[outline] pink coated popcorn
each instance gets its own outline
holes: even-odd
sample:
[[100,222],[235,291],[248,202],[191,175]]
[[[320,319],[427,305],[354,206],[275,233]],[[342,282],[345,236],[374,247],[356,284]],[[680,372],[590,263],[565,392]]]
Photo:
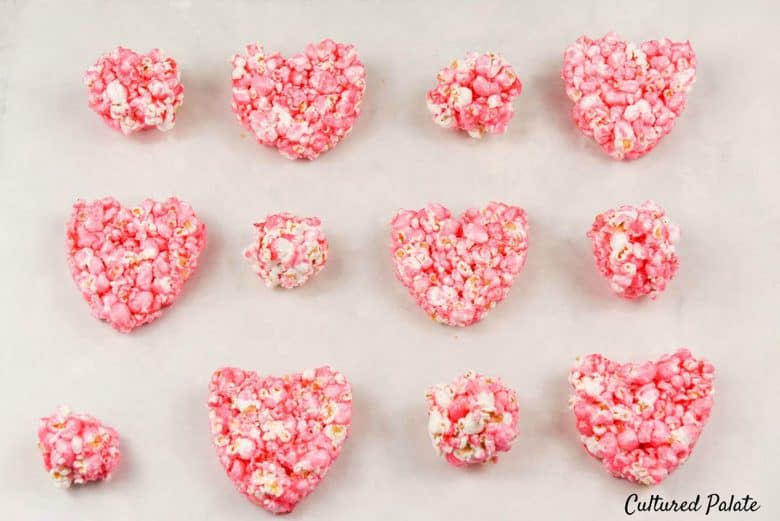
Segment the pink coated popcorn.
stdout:
[[325,365],[319,368],[281,377],[260,377],[254,372],[233,368],[219,369],[212,375],[208,403],[212,437],[221,463],[240,492],[253,502],[276,514],[291,512],[299,502],[315,489],[338,457],[349,434],[352,410],[351,387],[343,375]]
[[613,476],[648,485],[659,484],[689,457],[709,417],[712,406],[714,368],[709,362],[695,359],[687,349],[680,349],[675,353],[663,356],[656,362],[619,364],[596,353],[577,359],[569,378],[573,391],[570,403],[581,439],[587,452],[602,463]]
[[525,210],[494,201],[480,209],[474,208],[468,210],[459,218],[454,218],[448,209],[438,204],[433,203],[420,210],[400,210],[392,220],[391,249],[396,277],[407,287],[419,306],[435,320],[449,325],[467,326],[481,320],[491,308],[506,297],[516,277],[524,265],[528,246],[528,225]]
[[639,45],[620,40],[616,34],[610,33],[597,40],[582,36],[565,51],[562,75],[568,96],[575,104],[572,110],[573,120],[584,134],[593,138],[605,152],[617,159],[636,159],[651,151],[673,127],[675,121],[685,107],[688,93],[695,82],[696,58],[690,42],[674,42],[668,39],[648,41]]
[[335,146],[350,132],[360,112],[360,106],[366,86],[365,70],[353,45],[339,43],[326,39],[317,44],[308,44],[305,51],[286,59],[278,53],[267,54],[259,44],[246,45],[247,55],[237,54],[232,57],[233,111],[243,126],[254,134],[261,144],[276,147],[282,155],[290,159],[314,159]]
[[505,132],[513,114],[513,100],[521,93],[522,84],[511,66],[499,55],[492,53],[481,54],[472,51],[462,59],[453,61],[449,66],[442,69],[437,76],[437,86],[427,93],[427,105],[435,123],[443,127],[466,131],[472,138],[479,138],[486,133],[501,134]]
[[620,296],[627,299],[633,299],[646,295],[655,298],[666,286],[676,273],[679,263],[674,244],[679,240],[679,228],[670,221],[663,210],[650,200],[639,207],[626,204],[597,215],[587,236],[592,240],[592,250],[599,271],[610,280],[612,289]]
[[137,131],[155,127],[164,132],[174,127],[176,112],[183,102],[183,87],[180,81],[180,75],[176,61],[166,56],[158,49],[153,49],[147,54],[140,54],[130,49],[119,46],[110,53],[100,57],[97,62],[86,71],[84,80],[89,92],[89,107],[101,116],[108,126],[127,135]]
[[255,272],[269,287],[280,286],[288,290],[302,285],[325,266],[328,255],[328,242],[320,227],[321,221],[315,217],[301,218],[288,213],[273,214],[255,224],[258,234],[257,238],[244,252],[244,256],[251,264]]
[[78,485],[93,481],[108,479],[119,463],[121,458],[118,433],[112,428],[103,424],[95,418],[87,414],[71,413],[67,407],[58,407],[52,415],[41,419],[38,431],[38,444],[43,456],[44,466],[58,486],[68,487],[74,484]]
[[429,434],[437,454],[444,457],[452,465],[459,466],[489,462],[497,462],[497,453],[509,451],[518,434],[519,408],[515,391],[503,385],[499,379],[486,377],[470,371],[448,384],[435,385],[427,391],[426,395],[429,405]]
[[205,245],[206,228],[197,218],[191,206],[173,197],[161,203],[148,198],[135,208],[124,208],[115,198],[108,197],[91,202],[77,201],[73,206],[71,216],[67,226],[67,249],[68,263],[74,280],[97,318],[107,321],[117,330],[126,333],[159,317],[165,307],[170,306],[179,297],[185,282],[197,268],[199,256]]

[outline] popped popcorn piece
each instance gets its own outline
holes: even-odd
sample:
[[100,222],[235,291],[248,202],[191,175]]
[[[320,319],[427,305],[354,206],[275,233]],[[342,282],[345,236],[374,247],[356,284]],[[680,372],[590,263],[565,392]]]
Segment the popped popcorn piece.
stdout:
[[258,235],[255,241],[244,250],[244,255],[257,275],[270,287],[279,286],[289,289],[302,285],[326,265],[328,254],[328,242],[320,227],[321,223],[320,219],[315,217],[302,218],[288,213],[272,214],[255,224]]
[[709,417],[712,406],[714,367],[708,361],[695,359],[687,349],[682,348],[672,354],[665,355],[655,362],[621,364],[610,360],[599,354],[593,354],[578,359],[571,370],[569,380],[573,390],[569,404],[576,418],[576,425],[586,451],[602,463],[613,476],[648,485],[659,484],[689,457]]
[[638,46],[619,39],[615,33],[609,33],[596,41],[583,35],[565,51],[562,75],[568,97],[573,101],[572,118],[583,133],[593,138],[605,152],[617,159],[636,159],[651,151],[665,135],[671,131],[675,121],[685,107],[688,93],[695,82],[696,58],[690,42],[674,42],[668,39],[647,41]]
[[276,514],[291,512],[296,504],[315,489],[339,455],[349,433],[352,410],[351,388],[345,377],[327,366],[281,377],[260,377],[254,372],[233,368],[222,368],[213,373],[210,384],[208,404],[212,438],[221,463],[238,490],[253,502]]
[[38,431],[38,445],[42,453],[45,468],[58,486],[69,488],[72,484],[80,485],[92,481],[108,479],[119,463],[121,458],[118,433],[111,427],[103,424],[95,418],[87,414],[73,413],[66,407],[61,406],[56,409],[52,415],[41,419]]
[[519,408],[515,391],[503,385],[498,378],[485,377],[470,371],[448,384],[442,384],[431,387],[426,394],[429,405],[429,418],[428,431],[436,453],[455,466],[489,462],[497,462],[497,453],[509,451],[518,434]]
[[115,198],[107,197],[93,202],[77,201],[73,206],[66,233],[67,260],[72,276],[95,316],[110,323],[117,330],[126,333],[159,317],[165,307],[170,306],[179,297],[185,281],[196,271],[200,254],[205,246],[206,228],[197,218],[190,205],[173,197],[161,203],[148,198],[135,208],[125,208]]
[[449,325],[468,326],[482,319],[490,309],[505,298],[525,262],[528,245],[528,225],[525,211],[521,208],[492,201],[481,209],[473,208],[468,210],[459,218],[454,218],[448,209],[438,204],[433,203],[420,210],[400,210],[391,221],[391,249],[396,277],[405,285],[419,306],[435,320]]
[[171,130],[175,123],[176,112],[183,102],[183,89],[177,64],[173,58],[166,57],[160,49],[154,49],[146,54],[140,54],[130,49],[119,46],[113,51],[100,57],[97,62],[86,71],[84,81],[88,89],[89,97],[88,101],[90,108],[100,115],[107,125],[127,135],[137,131],[156,127],[163,131]]
[[486,133],[501,134],[505,132],[513,114],[513,100],[521,93],[522,85],[514,70],[500,55],[490,52],[482,54],[470,52],[463,59],[454,61],[437,74],[437,85],[427,93],[427,106],[433,117],[434,122],[444,128],[466,131],[472,138],[479,138]]
[[366,85],[364,68],[353,45],[338,43],[326,38],[318,44],[308,44],[305,51],[286,58],[277,53],[267,54],[260,44],[246,45],[246,54],[237,54],[232,57],[232,108],[237,118],[248,131],[252,132],[261,144],[276,147],[282,155],[290,159],[314,159],[335,146],[350,132],[360,112],[360,106]]
[[679,261],[674,245],[679,239],[679,228],[669,220],[664,211],[652,201],[648,201],[639,207],[625,204],[597,215],[587,235],[592,241],[592,248],[595,261],[600,272],[610,281],[612,290],[625,299],[633,299],[646,295],[654,299],[674,276],[679,266]]

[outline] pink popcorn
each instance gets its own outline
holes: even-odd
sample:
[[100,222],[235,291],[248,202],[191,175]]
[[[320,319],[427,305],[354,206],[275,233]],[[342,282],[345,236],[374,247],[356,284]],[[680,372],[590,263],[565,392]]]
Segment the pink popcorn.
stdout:
[[158,49],[153,49],[147,54],[139,54],[132,50],[120,46],[110,53],[100,57],[97,62],[86,71],[84,80],[88,90],[90,108],[100,115],[109,127],[128,135],[134,132],[155,127],[165,132],[174,126],[176,113],[183,101],[183,89],[176,60],[166,56]]
[[524,265],[528,246],[528,225],[525,211],[521,208],[500,203],[492,202],[480,209],[474,208],[468,210],[459,218],[453,218],[448,209],[438,204],[431,204],[420,210],[400,210],[392,220],[391,249],[396,277],[405,285],[419,306],[435,320],[449,325],[466,326],[481,320],[491,308],[506,297],[516,277]]
[[504,386],[499,379],[486,377],[470,371],[448,384],[435,385],[427,391],[426,395],[429,405],[429,434],[436,452],[454,466],[497,461],[497,452],[507,452],[518,435],[519,407],[515,391]]
[[360,106],[366,86],[364,65],[359,60],[354,46],[326,39],[319,43],[307,45],[305,53],[296,54],[286,59],[278,53],[267,54],[259,44],[246,45],[247,55],[237,54],[232,57],[233,111],[243,126],[254,134],[261,144],[276,147],[280,153],[290,159],[314,159],[335,146],[350,132],[360,112]]
[[68,487],[74,484],[78,485],[93,481],[108,479],[119,463],[121,458],[118,433],[112,428],[103,424],[95,418],[87,414],[71,413],[67,407],[58,407],[52,415],[41,419],[38,431],[38,444],[43,456],[44,467],[58,486]]
[[612,32],[596,40],[583,36],[565,51],[562,75],[568,96],[575,104],[572,110],[573,119],[582,132],[591,137],[610,155],[618,159],[636,159],[652,150],[663,137],[670,132],[686,105],[687,95],[695,81],[696,57],[689,42],[673,42],[668,39],[648,41],[638,46],[621,40]]
[[440,71],[437,76],[437,86],[427,93],[427,105],[435,123],[443,127],[465,131],[473,138],[480,138],[485,132],[499,134],[504,133],[513,115],[513,101],[521,92],[522,86],[521,82],[510,65],[499,55],[492,53],[481,54],[473,52],[460,60],[454,60],[451,64]]
[[327,366],[281,377],[260,377],[254,372],[233,368],[218,369],[211,377],[208,403],[212,437],[221,463],[240,492],[253,502],[276,514],[292,512],[296,504],[316,488],[340,453],[349,433],[352,410],[351,388],[343,375]]
[[689,457],[708,419],[713,403],[713,388],[714,368],[709,362],[695,359],[687,349],[680,349],[673,354],[662,356],[657,362],[619,364],[596,353],[577,359],[569,378],[573,391],[570,404],[576,418],[576,425],[585,448],[590,455],[599,460],[613,476],[648,485],[659,484]]
[[612,289],[620,296],[627,299],[633,299],[646,295],[654,299],[674,276],[678,268],[679,262],[674,245],[679,239],[679,228],[670,221],[663,210],[650,200],[639,207],[626,204],[597,215],[587,236],[592,240],[592,250],[599,271],[610,280]]
[[190,205],[172,197],[163,202],[147,199],[135,208],[125,208],[114,198],[109,197],[91,202],[77,201],[73,206],[71,216],[67,226],[67,249],[68,263],[74,280],[97,318],[108,322],[117,330],[126,333],[139,326],[151,322],[162,314],[162,310],[178,298],[185,282],[197,268],[199,256],[205,245],[206,228],[197,218]]
[[252,266],[256,274],[270,287],[279,286],[289,289],[302,285],[325,266],[328,255],[328,242],[320,227],[321,221],[315,217],[301,218],[288,213],[273,214],[255,224],[258,234],[257,238],[244,252],[244,256]]

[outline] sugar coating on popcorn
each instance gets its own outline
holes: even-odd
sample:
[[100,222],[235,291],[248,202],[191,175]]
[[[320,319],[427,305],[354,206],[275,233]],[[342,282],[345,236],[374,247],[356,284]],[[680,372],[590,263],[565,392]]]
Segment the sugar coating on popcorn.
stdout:
[[459,218],[453,217],[449,210],[440,204],[430,204],[420,210],[400,210],[391,222],[391,251],[396,276],[407,288],[419,306],[435,320],[449,325],[468,326],[482,319],[490,309],[506,297],[516,277],[524,265],[528,246],[528,225],[526,213],[522,208],[492,201],[482,208],[470,208]]
[[253,502],[274,513],[290,513],[297,503],[316,488],[340,453],[349,433],[352,410],[351,388],[345,377],[327,366],[281,377],[261,377],[254,372],[233,368],[218,369],[211,377],[208,402],[212,439],[222,465],[240,492]]
[[498,54],[470,52],[462,59],[454,61],[438,73],[436,86],[427,93],[427,106],[432,115],[435,123],[445,128],[461,130],[467,132],[471,137],[480,138],[486,133],[501,134],[505,132],[514,112],[513,101],[521,92],[522,84],[512,67]]
[[573,390],[570,405],[576,418],[576,425],[585,448],[590,455],[602,462],[606,469],[614,476],[647,485],[659,484],[689,457],[709,416],[713,403],[713,389],[714,367],[709,362],[694,358],[688,350],[683,348],[654,362],[619,364],[597,353],[579,358],[571,370],[569,379]]
[[610,281],[612,289],[620,296],[627,299],[633,299],[646,295],[655,298],[675,275],[679,265],[679,260],[675,250],[675,244],[679,239],[680,234],[678,226],[672,223],[661,208],[650,200],[638,207],[623,203],[616,209],[611,209],[597,215],[587,235],[591,239],[594,258],[599,271]]
[[290,159],[313,159],[332,148],[350,132],[360,112],[360,106],[366,86],[365,69],[359,59],[354,46],[326,39],[317,44],[308,44],[305,51],[285,58],[277,52],[268,54],[260,44],[246,45],[246,54],[237,54],[232,57],[232,103],[233,111],[243,126],[254,135],[261,144],[276,147],[282,155]]
[[51,415],[41,419],[38,431],[38,444],[43,456],[44,467],[58,486],[69,487],[73,484],[78,485],[109,478],[120,462],[121,457],[118,433],[112,427],[105,425],[89,414],[72,413],[67,407],[58,407]]
[[256,224],[257,238],[244,252],[244,256],[252,266],[253,270],[270,287],[280,286],[289,289],[302,285],[325,266],[328,256],[328,242],[320,226],[322,221],[315,217],[302,218],[288,213],[272,214]]
[[499,379],[487,377],[470,371],[457,378],[452,383],[433,386],[426,392],[429,408],[428,431],[436,452],[450,463],[456,466],[497,461],[497,453],[509,451],[518,434],[519,408],[515,391],[503,385]]
[[162,202],[146,199],[138,206],[131,208],[123,207],[113,196],[91,202],[77,201],[73,206],[66,233],[66,243],[68,264],[74,280],[97,318],[109,322],[115,329],[126,333],[159,317],[165,307],[169,306],[179,297],[185,282],[196,270],[200,254],[205,246],[206,228],[198,219],[190,205],[173,197]]
[[638,45],[620,40],[616,34],[610,33],[601,38],[593,39],[583,36],[565,51],[562,75],[568,97],[573,101],[572,116],[579,129],[595,140],[605,152],[617,159],[635,159],[651,151],[665,135],[671,131],[675,121],[685,107],[688,93],[694,84],[696,76],[696,58],[689,41],[675,42],[668,39],[648,41]]
[[107,125],[127,135],[140,130],[156,128],[165,132],[175,125],[176,112],[183,102],[183,88],[177,63],[173,58],[166,57],[160,49],[154,49],[145,55],[120,46],[113,51],[100,57],[97,62],[86,71],[84,81],[88,89],[88,101],[90,108],[100,115]]

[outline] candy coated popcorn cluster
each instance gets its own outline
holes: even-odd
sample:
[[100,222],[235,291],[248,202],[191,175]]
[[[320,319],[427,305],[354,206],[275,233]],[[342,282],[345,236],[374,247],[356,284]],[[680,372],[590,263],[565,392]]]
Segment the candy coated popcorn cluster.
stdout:
[[314,159],[334,146],[350,132],[360,112],[360,105],[366,85],[364,66],[359,60],[354,46],[326,39],[318,44],[309,44],[304,52],[285,59],[278,53],[267,54],[259,44],[246,45],[246,54],[237,54],[232,57],[233,111],[243,126],[254,134],[260,143],[275,147],[285,156],[291,159]]
[[592,250],[599,271],[610,280],[612,289],[620,296],[627,299],[633,299],[649,294],[653,299],[663,290],[676,273],[679,263],[674,244],[679,240],[679,228],[670,221],[663,210],[650,200],[639,207],[626,204],[597,215],[587,236],[592,240]]
[[600,461],[612,475],[647,485],[660,483],[689,457],[709,416],[712,407],[714,368],[709,362],[695,359],[687,349],[680,349],[675,353],[661,357],[657,362],[619,364],[596,353],[577,360],[569,375],[573,393],[570,404],[576,418],[577,428],[587,452]]
[[513,101],[521,92],[522,84],[511,66],[499,55],[492,53],[481,54],[472,52],[462,59],[453,61],[449,66],[442,69],[437,76],[437,86],[427,93],[427,105],[435,123],[443,127],[465,131],[473,138],[480,138],[485,132],[499,134],[504,133],[513,115]]
[[518,434],[519,408],[515,391],[504,386],[499,379],[486,377],[470,371],[448,384],[442,384],[434,386],[428,390],[426,395],[429,405],[429,434],[436,452],[454,466],[497,461],[497,453],[509,451]]
[[257,238],[244,252],[244,256],[252,266],[255,272],[269,287],[278,286],[288,289],[302,285],[326,265],[328,254],[328,242],[320,227],[321,221],[315,217],[301,218],[288,213],[273,214],[255,224],[258,234]]
[[480,209],[469,209],[458,219],[454,218],[448,209],[438,204],[431,204],[420,210],[400,210],[391,222],[391,249],[396,277],[407,287],[419,306],[435,320],[449,325],[466,326],[481,320],[489,310],[506,297],[517,275],[524,265],[528,246],[528,225],[525,210],[494,201]]
[[351,388],[345,377],[328,366],[280,377],[260,377],[256,373],[235,368],[218,369],[211,377],[208,403],[212,437],[221,463],[237,488],[253,502],[274,513],[290,513],[297,503],[315,489],[339,455],[349,432],[352,410]]
[[621,40],[614,33],[595,40],[583,35],[565,51],[562,75],[568,96],[574,103],[572,117],[579,128],[598,143],[606,153],[618,159],[635,159],[652,150],[663,137],[671,131],[675,121],[685,107],[688,93],[695,81],[696,57],[689,42],[674,42],[668,39],[648,41],[638,46]]
[[158,49],[153,49],[147,54],[140,54],[130,49],[119,46],[112,52],[100,57],[97,62],[86,71],[84,79],[89,95],[88,101],[90,108],[100,115],[109,126],[127,135],[137,131],[155,127],[164,132],[174,127],[176,112],[183,102],[183,89],[176,60],[166,56]]
[[121,457],[119,446],[119,434],[112,428],[102,424],[99,420],[87,414],[72,413],[67,407],[58,407],[52,415],[41,419],[38,431],[38,444],[42,453],[45,469],[53,478],[58,486],[68,487],[74,484],[80,485],[88,482],[107,479],[119,464]]
[[68,263],[74,280],[97,318],[108,321],[114,328],[125,333],[160,316],[163,308],[169,306],[179,297],[184,283],[197,268],[199,256],[205,245],[206,230],[189,205],[172,197],[163,202],[147,199],[135,208],[124,208],[115,198],[109,197],[91,202],[77,201],[73,206],[71,216],[67,226],[67,247]]

